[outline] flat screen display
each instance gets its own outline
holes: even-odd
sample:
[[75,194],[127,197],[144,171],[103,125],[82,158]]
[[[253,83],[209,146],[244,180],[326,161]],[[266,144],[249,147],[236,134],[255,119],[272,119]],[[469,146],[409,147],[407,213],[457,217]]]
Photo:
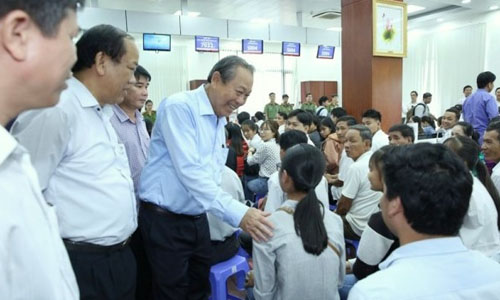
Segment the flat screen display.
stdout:
[[333,59],[334,57],[335,47],[333,46],[327,46],[321,45],[319,46],[318,47],[317,58],[326,59]]
[[143,36],[143,50],[150,51],[171,51],[171,36],[167,34],[160,34],[144,33]]
[[286,56],[300,56],[300,43],[294,42],[282,42],[282,54]]
[[205,36],[195,36],[195,49],[196,51],[205,52],[219,52],[219,38],[217,37]]
[[242,42],[242,53],[247,54],[262,54],[263,52],[263,40],[243,39]]

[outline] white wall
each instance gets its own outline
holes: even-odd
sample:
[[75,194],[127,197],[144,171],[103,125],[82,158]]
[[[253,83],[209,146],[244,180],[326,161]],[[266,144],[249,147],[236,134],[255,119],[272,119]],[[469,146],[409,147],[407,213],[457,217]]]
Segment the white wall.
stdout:
[[317,45],[308,45],[302,44],[301,56],[297,58],[293,57],[282,57],[281,52],[281,42],[264,42],[264,54],[260,55],[253,54],[241,55],[241,40],[221,40],[220,53],[213,53],[195,52],[194,47],[194,37],[172,36],[172,52],[156,52],[142,50],[142,35],[134,34],[140,53],[140,64],[146,68],[152,75],[152,80],[149,91],[149,98],[153,100],[156,108],[162,99],[178,92],[187,90],[189,81],[197,79],[205,79],[213,65],[221,58],[230,55],[240,55],[256,67],[253,90],[251,95],[240,111],[247,111],[252,114],[259,110],[263,110],[264,105],[268,102],[268,93],[276,92],[278,103],[283,93],[287,93],[290,97],[290,101],[298,103],[300,94],[300,81],[317,80],[323,80],[338,81],[340,90],[341,86],[341,49],[337,47],[334,60],[316,59]]
[[[418,90],[420,100],[423,92],[430,92],[434,95],[431,105],[431,112],[438,117],[448,108],[458,103],[463,99],[462,88],[468,84],[476,88],[476,78],[479,73],[488,70],[500,77],[500,62],[499,58],[500,48],[500,12],[492,12],[474,16],[458,18],[441,24],[430,22],[427,27],[420,27],[409,32],[408,43],[408,57],[403,60],[403,90],[402,99],[405,107],[410,100],[409,94],[411,90]],[[498,85],[500,80],[496,80]]]

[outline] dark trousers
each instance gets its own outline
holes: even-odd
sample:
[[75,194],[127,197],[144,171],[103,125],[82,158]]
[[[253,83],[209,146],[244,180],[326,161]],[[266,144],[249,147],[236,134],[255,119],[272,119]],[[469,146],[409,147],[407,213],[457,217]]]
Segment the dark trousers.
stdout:
[[248,253],[251,258],[252,255],[253,240],[252,238],[249,234],[245,232],[241,232],[239,236],[239,243],[242,248]]
[[145,251],[144,246],[142,235],[139,228],[132,235],[130,246],[135,257],[137,265],[137,272],[136,289],[135,300],[148,300],[152,299],[152,279],[151,268],[147,259]]
[[81,300],[119,300],[126,299],[133,300],[135,295],[136,275],[136,264],[134,256],[129,246],[125,246],[124,248],[107,253],[99,253],[68,249],[69,256],[77,281],[79,287]]
[[239,247],[239,243],[238,239],[234,233],[223,241],[211,241],[212,249],[212,253],[211,266],[216,264],[227,260],[233,257],[237,254]]
[[344,234],[344,238],[347,239],[360,241],[360,236],[357,235],[354,231],[344,215],[342,216],[341,217],[343,222]]
[[209,272],[212,252],[209,229],[206,213],[196,218],[188,216],[174,214],[169,212],[160,212],[158,207],[154,209],[143,204],[139,218],[139,222],[146,252],[152,270],[153,280],[153,299],[158,300],[169,299],[173,300],[192,299],[207,299],[210,294]]

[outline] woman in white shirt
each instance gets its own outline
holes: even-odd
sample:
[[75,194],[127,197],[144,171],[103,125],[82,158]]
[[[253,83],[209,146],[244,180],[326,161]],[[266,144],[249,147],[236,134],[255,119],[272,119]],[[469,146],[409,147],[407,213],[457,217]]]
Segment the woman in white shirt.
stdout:
[[300,144],[288,149],[282,161],[280,171],[280,185],[289,198],[282,206],[269,217],[271,222],[275,225],[272,238],[266,242],[253,244],[253,253],[255,286],[253,291],[256,299],[285,299],[289,300],[298,299],[339,299],[338,288],[342,284],[345,273],[345,251],[342,221],[340,217],[331,212],[320,203],[315,194],[315,187],[320,182],[325,170],[325,160],[319,149],[307,144]]
[[258,195],[266,195],[268,191],[267,181],[272,174],[277,171],[276,165],[280,162],[280,148],[278,142],[279,137],[278,128],[278,124],[274,121],[268,120],[264,122],[260,128],[260,135],[263,142],[258,149],[250,148],[247,158],[247,164],[251,166],[252,165],[258,164],[260,168],[259,171],[259,177],[248,182],[247,186],[250,191]]

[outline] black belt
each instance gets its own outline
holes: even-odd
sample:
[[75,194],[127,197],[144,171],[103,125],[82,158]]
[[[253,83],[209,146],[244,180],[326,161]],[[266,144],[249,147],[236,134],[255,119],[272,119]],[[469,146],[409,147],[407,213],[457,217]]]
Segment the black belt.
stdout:
[[103,245],[99,245],[90,243],[73,241],[66,239],[62,239],[68,251],[79,251],[83,252],[104,253],[108,253],[120,250],[124,248],[128,245],[130,241],[130,237],[123,241],[117,244],[107,246]]
[[170,211],[166,209],[152,203],[151,202],[141,201],[141,208],[145,209],[164,215],[171,217],[185,218],[192,219],[198,219],[206,215],[207,214],[192,215],[178,214]]

